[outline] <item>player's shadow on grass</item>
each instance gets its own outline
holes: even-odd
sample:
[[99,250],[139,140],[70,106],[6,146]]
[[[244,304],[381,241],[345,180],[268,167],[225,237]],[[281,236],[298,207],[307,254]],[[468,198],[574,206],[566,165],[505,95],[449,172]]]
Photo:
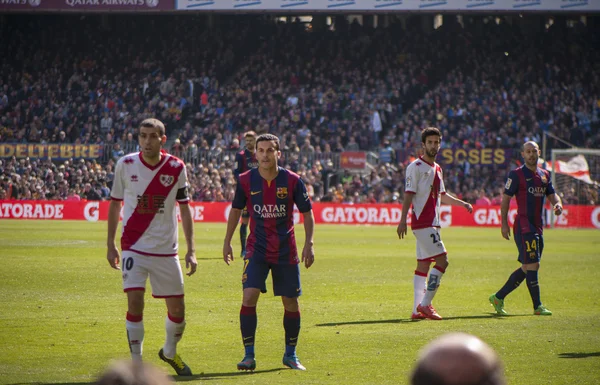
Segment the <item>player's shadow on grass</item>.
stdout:
[[20,383],[6,384],[9,385],[92,385],[96,384],[96,380],[92,382],[87,382],[67,383],[54,383],[34,382],[26,382]]
[[285,368],[272,368],[274,369],[258,370],[254,370],[253,372],[239,371],[234,372],[212,373],[205,373],[197,374],[190,376],[172,376],[173,380],[177,382],[185,382],[199,380],[215,380],[226,377],[231,377],[248,376],[254,374],[267,373],[280,371],[288,369]]
[[559,353],[558,356],[560,358],[566,358],[570,359],[575,358],[581,358],[596,357],[600,357],[600,352],[591,352],[587,353],[579,352],[570,352],[566,353]]
[[[413,320],[409,318],[403,319],[375,320],[348,321],[346,322],[337,322],[317,324],[314,326],[323,327],[328,327],[348,325],[358,325],[379,324],[383,324],[388,323],[392,324],[403,323],[412,323],[427,322],[430,320]],[[518,315],[497,316],[495,313],[491,313],[488,315],[458,316],[452,317],[444,317],[442,321],[446,320],[465,319],[498,319],[502,318],[520,316]]]

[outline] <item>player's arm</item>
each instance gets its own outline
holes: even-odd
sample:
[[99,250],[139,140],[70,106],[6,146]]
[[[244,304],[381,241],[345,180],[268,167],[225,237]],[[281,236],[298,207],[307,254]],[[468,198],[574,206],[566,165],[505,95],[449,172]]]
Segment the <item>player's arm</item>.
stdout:
[[456,206],[461,206],[465,208],[470,213],[472,213],[473,209],[472,205],[467,202],[464,201],[455,197],[448,193],[442,194],[440,203],[444,204]]
[[119,264],[120,260],[120,256],[119,251],[116,244],[116,234],[118,226],[119,221],[122,202],[119,200],[112,199],[109,204],[108,219],[107,242],[107,259],[111,267],[115,269],[120,269]]
[[305,242],[304,247],[302,253],[302,262],[304,262],[306,268],[309,268],[314,262],[314,242],[313,238],[315,222],[314,215],[312,209],[308,211],[303,213],[304,228],[305,232]]
[[412,192],[405,191],[404,199],[402,205],[401,219],[399,224],[397,227],[397,232],[399,239],[403,239],[407,232],[407,217],[408,211],[412,204],[413,196],[414,198],[414,193]]
[[[230,212],[228,217],[227,228],[223,246],[223,260],[229,265],[234,260],[233,251],[231,244],[231,240],[234,234],[240,219],[242,211],[246,204],[248,198],[242,184],[242,180],[237,181],[236,189]],[[247,179],[247,183],[249,183]]]
[[560,216],[563,210],[561,198],[555,193],[548,196],[548,199],[553,206],[554,214],[558,216],[559,214]]
[[234,234],[240,219],[242,213],[242,209],[232,207],[229,214],[227,224],[227,228],[223,246],[223,259],[228,266],[234,260],[233,251],[231,244],[231,240]]
[[195,254],[194,226],[191,210],[188,203],[180,203],[179,206],[181,219],[183,230],[185,237],[187,246],[187,250],[185,258],[186,264],[186,268],[191,270],[186,274],[189,276],[193,275],[196,271],[197,267],[197,262]]
[[508,221],[508,213],[510,205],[510,201],[514,195],[518,192],[519,180],[519,176],[514,170],[509,172],[505,185],[501,203],[501,231],[502,237],[508,240],[510,239],[510,229]]
[[503,193],[501,204],[501,231],[502,237],[508,240],[510,239],[510,229],[508,221],[508,214],[510,203],[512,196]]

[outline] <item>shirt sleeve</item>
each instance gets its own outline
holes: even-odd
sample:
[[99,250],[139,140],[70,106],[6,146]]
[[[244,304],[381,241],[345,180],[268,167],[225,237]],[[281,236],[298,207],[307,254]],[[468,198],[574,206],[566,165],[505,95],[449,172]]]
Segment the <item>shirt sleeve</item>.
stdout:
[[182,170],[179,177],[177,188],[178,190],[176,196],[176,200],[180,203],[188,203],[190,199],[189,200],[188,189],[189,185],[187,177],[187,171],[185,165],[182,164]]
[[124,180],[123,175],[124,172],[123,167],[123,163],[124,162],[120,161],[116,163],[113,182],[111,191],[110,196],[112,200],[118,200],[120,201],[124,199],[124,189],[125,187],[123,181]]
[[413,162],[406,168],[405,189],[405,193],[413,193],[413,194],[417,192],[418,181],[417,170],[416,165],[415,167]]
[[556,193],[555,189],[554,188],[551,180],[550,177],[549,172],[546,176],[548,179],[548,183],[546,191],[546,196],[548,196]]
[[236,180],[239,181],[239,176],[243,171],[243,158],[241,154],[240,153],[236,153],[235,160],[235,164],[234,175]]
[[246,205],[247,197],[245,192],[243,188],[241,180],[238,180],[235,193],[234,198],[232,202],[232,207],[238,209],[244,209]]
[[294,202],[298,208],[298,210],[302,213],[308,212],[312,209],[312,205],[305,185],[302,179],[299,177],[294,190],[293,196]]
[[505,184],[504,193],[505,194],[512,197],[513,196],[517,193],[519,184],[519,179],[517,174],[515,170],[511,171],[510,171]]
[[444,184],[443,171],[442,169],[439,165],[438,167],[440,182],[440,191],[439,189],[440,194],[446,194],[445,183]]

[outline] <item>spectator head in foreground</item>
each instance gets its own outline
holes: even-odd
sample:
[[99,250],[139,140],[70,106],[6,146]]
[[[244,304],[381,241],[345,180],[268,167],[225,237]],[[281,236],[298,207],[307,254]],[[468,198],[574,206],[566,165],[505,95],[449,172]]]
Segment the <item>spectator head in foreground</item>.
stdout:
[[438,338],[427,345],[421,350],[415,367],[411,375],[411,385],[506,385],[506,380],[504,376],[502,364],[496,352],[487,344],[473,335],[462,333],[449,333]]
[[173,381],[163,372],[157,368],[141,361],[129,360],[131,361],[118,361],[112,364],[101,374],[96,383],[98,385],[174,385]]

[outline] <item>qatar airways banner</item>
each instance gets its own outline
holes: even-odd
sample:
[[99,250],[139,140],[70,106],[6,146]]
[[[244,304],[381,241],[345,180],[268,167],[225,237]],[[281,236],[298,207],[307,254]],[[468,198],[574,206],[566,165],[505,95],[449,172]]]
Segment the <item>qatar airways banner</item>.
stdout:
[[246,11],[250,10],[263,11],[362,11],[477,11],[516,11],[520,12],[535,11],[600,11],[600,1],[596,0],[176,0],[176,10],[209,10]]
[[[107,220],[109,202],[87,201],[76,202],[54,201],[0,201],[0,220],[7,219],[48,219],[85,220],[93,222]],[[401,218],[401,205],[383,204],[369,204],[354,205],[314,203],[313,208],[316,224],[344,224],[355,225],[359,224],[378,225],[397,225]],[[469,214],[463,207],[441,206],[441,227],[457,226],[478,227],[501,227],[500,206],[475,206],[473,214]],[[565,228],[600,228],[600,206],[565,206],[562,215],[555,218],[555,226]],[[195,222],[205,222],[226,223],[231,207],[229,203],[223,202],[191,202],[192,216]],[[509,213],[509,222],[512,226],[517,213],[516,208],[510,208]],[[294,215],[294,223],[302,223],[302,215],[295,210]],[[550,212],[548,211],[546,224],[550,219]]]
[[175,7],[175,0],[0,0],[0,11],[12,10],[23,11],[48,11],[52,10],[77,11],[141,11],[145,12],[150,11],[172,11]]

